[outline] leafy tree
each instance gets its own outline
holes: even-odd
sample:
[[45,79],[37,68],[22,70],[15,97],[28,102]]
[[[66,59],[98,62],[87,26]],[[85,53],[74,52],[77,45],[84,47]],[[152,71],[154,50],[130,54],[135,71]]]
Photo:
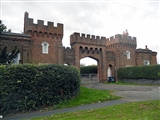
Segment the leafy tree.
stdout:
[[8,53],[7,50],[7,46],[5,46],[1,52],[0,55],[0,64],[10,64],[14,62],[14,57],[15,59],[20,51],[19,48],[18,50],[16,45],[15,47],[12,51],[12,53]]
[[[8,53],[7,50],[7,46],[5,46],[2,50],[1,48],[1,44],[0,46],[0,64],[8,64],[6,63],[10,64],[13,63],[13,59],[17,57],[17,56],[20,51],[21,50],[17,49],[17,46],[15,46],[15,47],[12,51],[12,53]],[[6,31],[7,27],[2,23],[2,20],[0,20],[0,36],[2,32],[5,31]],[[8,32],[11,32],[11,29],[9,29]]]
[[3,24],[2,20],[0,20],[0,34],[8,28]]
[[8,29],[7,28],[3,23],[1,19],[0,22],[0,36],[2,32],[7,32],[11,33],[11,29],[6,30]]

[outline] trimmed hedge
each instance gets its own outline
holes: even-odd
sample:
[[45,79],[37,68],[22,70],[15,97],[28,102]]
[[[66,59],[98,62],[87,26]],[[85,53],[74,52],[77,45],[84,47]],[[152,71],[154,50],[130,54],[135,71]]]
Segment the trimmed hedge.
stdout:
[[81,74],[86,74],[93,73],[97,73],[97,66],[93,65],[89,66],[84,66],[80,67],[80,70]]
[[118,78],[121,79],[151,79],[155,80],[160,79],[160,65],[151,65],[149,66],[145,66],[131,67],[119,68],[117,72]]
[[20,65],[16,66],[0,66],[0,107],[1,115],[5,115],[9,113],[15,113],[24,111],[28,111],[37,110],[44,106],[56,105],[62,102],[72,98],[78,95],[80,91],[80,74],[77,68],[72,66],[56,65]]

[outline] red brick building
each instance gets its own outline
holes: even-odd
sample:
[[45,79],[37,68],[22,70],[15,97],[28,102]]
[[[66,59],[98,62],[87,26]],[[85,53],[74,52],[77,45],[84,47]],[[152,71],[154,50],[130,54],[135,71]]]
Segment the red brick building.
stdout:
[[24,20],[24,34],[10,33],[2,33],[0,43],[0,51],[3,46],[8,46],[9,50],[12,50],[16,45],[20,50],[19,59],[17,58],[20,63],[34,63],[38,64],[41,63],[46,64],[50,63],[59,64],[65,64],[73,65],[79,68],[80,66],[80,60],[85,57],[89,57],[94,59],[98,62],[98,67],[99,81],[106,81],[108,77],[112,76],[116,78],[116,70],[121,67],[136,66],[146,65],[157,64],[156,58],[157,52],[150,51],[147,47],[144,49],[136,49],[137,44],[136,37],[130,37],[127,31],[122,34],[118,34],[109,38],[86,34],[74,33],[70,36],[70,42],[71,48],[67,48],[63,47],[62,43],[63,35],[63,24],[57,24],[57,27],[54,27],[54,22],[48,22],[48,25],[44,26],[44,21],[38,19],[37,24],[33,24],[33,19],[29,18],[29,14],[25,11]]

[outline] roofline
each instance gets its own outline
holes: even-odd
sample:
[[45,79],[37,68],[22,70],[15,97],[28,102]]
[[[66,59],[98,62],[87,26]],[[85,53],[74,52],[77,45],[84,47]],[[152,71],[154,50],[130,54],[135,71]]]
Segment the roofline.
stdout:
[[15,33],[6,32],[2,32],[2,36],[3,35],[15,36],[28,37],[30,38],[31,36],[27,34]]

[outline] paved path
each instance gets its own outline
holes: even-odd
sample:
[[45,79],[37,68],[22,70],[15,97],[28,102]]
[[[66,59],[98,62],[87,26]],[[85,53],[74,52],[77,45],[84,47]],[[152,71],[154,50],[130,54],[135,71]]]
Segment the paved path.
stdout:
[[119,99],[121,100],[117,100],[107,101],[105,102],[92,104],[80,106],[71,108],[60,109],[51,111],[41,112],[35,112],[27,114],[17,115],[9,117],[6,117],[1,120],[23,120],[21,119],[26,120],[30,120],[32,118],[36,117],[47,116],[60,113],[69,112],[73,112],[82,110],[86,110],[100,108],[107,106],[111,106],[113,105],[126,103],[129,102],[123,99]]
[[85,86],[89,88],[101,89],[110,90],[115,90],[115,92],[113,94],[120,96],[121,96],[126,99],[126,100],[131,102],[133,101],[137,101],[154,100],[160,100],[160,86],[142,86],[138,85],[140,86],[130,85],[116,85],[106,84],[95,82],[89,82],[87,83],[83,83],[83,86]]
[[48,116],[54,114],[68,112],[72,112],[80,110],[86,110],[90,109],[101,108],[106,106],[110,106],[118,104],[121,104],[134,101],[154,100],[160,100],[160,86],[141,86],[123,85],[109,85],[101,83],[95,82],[82,82],[82,85],[87,87],[89,88],[102,89],[111,90],[115,90],[114,94],[117,95],[121,96],[124,98],[117,100],[107,101],[105,102],[92,104],[80,106],[72,108],[59,109],[57,110],[42,112],[33,112],[33,113],[17,115],[9,117],[2,118],[2,120],[19,120],[23,119],[26,120],[30,120],[31,118],[43,116]]

